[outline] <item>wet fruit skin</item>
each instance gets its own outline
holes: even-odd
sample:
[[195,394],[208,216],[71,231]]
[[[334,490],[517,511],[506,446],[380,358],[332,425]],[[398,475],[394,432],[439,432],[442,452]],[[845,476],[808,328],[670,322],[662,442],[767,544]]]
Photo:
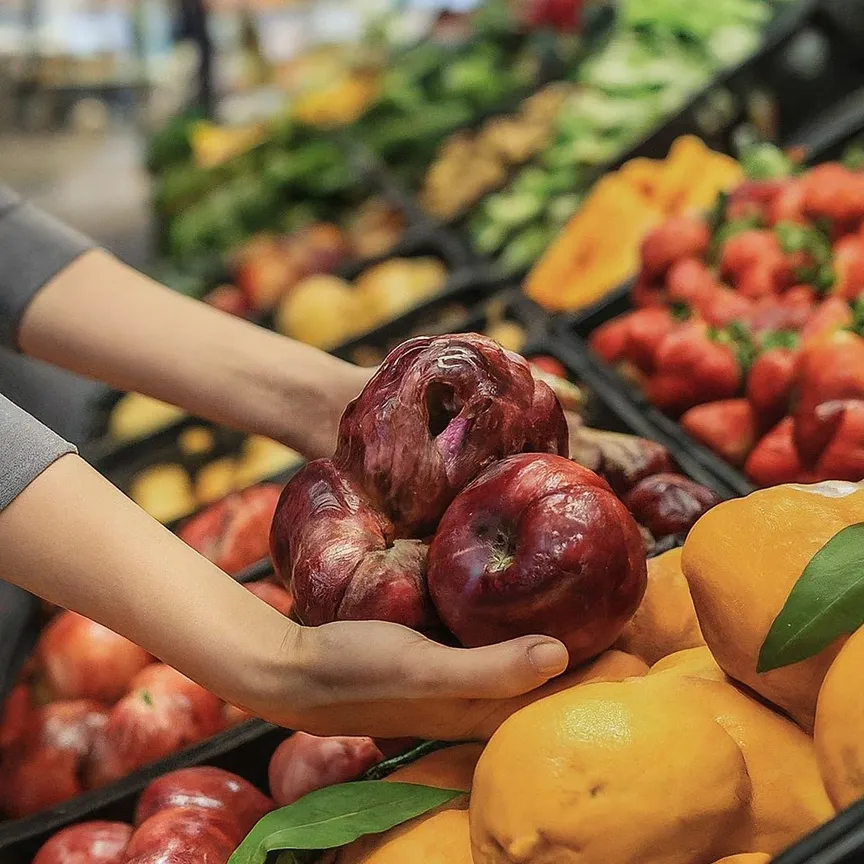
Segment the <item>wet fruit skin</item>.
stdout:
[[429,551],[428,576],[430,595],[443,621],[466,648],[495,643],[523,635],[542,634],[560,638],[569,650],[571,668],[599,654],[613,643],[642,600],[647,580],[643,541],[635,521],[602,478],[565,458],[551,455],[525,454],[505,459],[484,472],[458,496],[443,517]]
[[73,825],[60,831],[49,839],[41,848],[33,860],[33,864],[118,864],[122,861],[132,832],[131,826],[118,822],[91,821]]
[[176,807],[158,812],[135,829],[127,849],[126,856],[127,861],[154,854],[167,855],[176,852],[194,851],[198,853],[196,860],[210,864],[226,861],[243,839],[244,833],[232,815],[224,811],[195,807]]
[[245,779],[235,774],[213,766],[196,766],[175,771],[161,777],[149,784],[140,797],[135,812],[135,824],[139,826],[157,813],[176,807],[195,807],[228,813],[234,818],[245,835],[267,813],[274,809],[274,802]]
[[710,490],[681,475],[665,473],[648,477],[638,483],[624,498],[624,502],[636,520],[656,537],[687,532],[703,514],[719,502],[718,496]]

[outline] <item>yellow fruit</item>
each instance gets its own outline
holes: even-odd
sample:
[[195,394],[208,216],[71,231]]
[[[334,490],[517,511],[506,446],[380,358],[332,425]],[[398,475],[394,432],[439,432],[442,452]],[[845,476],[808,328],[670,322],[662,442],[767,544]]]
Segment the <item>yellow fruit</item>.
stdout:
[[547,697],[578,686],[600,682],[619,681],[644,675],[648,670],[646,664],[639,658],[611,648],[594,660],[563,675],[528,693],[504,701],[492,703],[479,703],[475,709],[469,709],[468,716],[471,720],[471,737],[487,741],[505,720],[524,707]]
[[744,759],[736,742],[688,692],[676,700],[653,680],[644,678],[615,683],[600,683],[574,688],[528,706],[508,719],[488,743],[475,772],[470,809],[474,864],[690,864],[714,860],[728,850],[724,843],[745,817],[751,788]]
[[814,733],[816,749],[824,784],[832,801],[837,808],[845,808],[864,796],[864,739],[861,734],[864,721],[864,629],[859,629],[848,641],[830,667],[822,685],[818,700]]
[[843,640],[839,640],[809,660],[758,675],[755,666],[765,637],[794,585],[815,553],[836,533],[851,524],[864,521],[864,488],[851,483],[828,482],[808,486],[786,485],[758,491],[744,498],[723,502],[704,515],[692,529],[683,548],[682,567],[689,586],[703,636],[714,657],[725,672],[786,711],[808,731],[812,727],[820,685]]
[[723,670],[718,666],[709,649],[705,646],[696,648],[688,649],[671,654],[663,658],[652,666],[647,674],[654,675],[664,672],[672,672],[684,676],[724,682],[729,680]]
[[[382,834],[365,836],[341,850],[337,860],[340,864],[406,864],[410,862],[440,864],[472,864],[468,821],[467,798],[461,797],[440,808]],[[475,767],[483,748],[478,744],[466,744],[438,751],[396,771],[386,779],[392,782],[410,783],[448,789],[470,790]]]
[[713,863],[715,864],[770,864],[771,856],[765,853],[744,853],[725,857]]
[[164,523],[175,521],[191,513],[197,506],[193,493],[191,480],[188,474],[179,464],[162,464],[148,468],[136,475],[131,484],[130,497],[153,518]]
[[237,463],[235,457],[224,457],[212,461],[201,469],[195,477],[195,497],[200,505],[210,504],[224,497],[236,489]]
[[302,462],[302,457],[295,451],[277,442],[262,436],[249,435],[244,442],[235,478],[236,488],[242,489],[280,473]]
[[518,353],[522,351],[525,345],[526,337],[525,329],[520,325],[515,322],[511,321],[502,320],[486,328],[485,335],[489,338],[495,341],[505,349]]
[[645,680],[646,685],[657,688],[658,694],[665,693],[669,703],[675,705],[689,697],[721,725],[740,748],[751,784],[751,798],[747,817],[730,836],[727,852],[762,850],[775,855],[833,816],[834,810],[822,784],[813,740],[792,722],[744,693],[732,684],[688,677],[673,669],[663,674],[651,673]]
[[672,653],[704,645],[689,588],[681,570],[681,549],[674,549],[649,560],[646,593],[639,608],[615,644],[620,650],[639,656],[650,665]]
[[181,419],[185,416],[185,412],[176,407],[140,394],[128,393],[119,400],[111,413],[108,426],[110,435],[120,441],[135,440],[165,428]]
[[475,768],[483,750],[483,744],[470,743],[445,748],[432,753],[395,771],[386,778],[388,781],[431,786],[444,789],[458,789],[466,792],[470,791]]
[[445,284],[447,272],[443,264],[435,258],[406,259],[394,258],[369,268],[356,280],[355,287],[360,301],[368,311],[369,316],[378,323],[394,318],[439,292]]
[[365,313],[359,307],[353,288],[350,284],[335,276],[321,275],[307,278],[294,287],[280,302],[276,315],[276,326],[279,332],[322,349],[333,348],[364,328]]
[[469,818],[467,809],[451,807],[434,811],[431,815],[419,818],[380,835],[367,835],[341,851],[337,859],[338,864],[416,864],[473,864],[469,830]]
[[178,446],[181,453],[187,456],[199,456],[211,452],[214,446],[214,440],[212,431],[206,428],[199,426],[195,426],[184,430],[178,437]]

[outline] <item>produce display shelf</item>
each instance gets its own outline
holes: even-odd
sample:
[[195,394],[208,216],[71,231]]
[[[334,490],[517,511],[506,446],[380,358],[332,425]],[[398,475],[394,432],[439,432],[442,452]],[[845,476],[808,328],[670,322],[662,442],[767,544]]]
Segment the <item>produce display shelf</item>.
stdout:
[[[696,135],[715,151],[734,154],[741,142],[754,134],[769,140],[783,140],[813,114],[810,106],[830,104],[864,83],[864,70],[858,49],[825,13],[819,0],[797,0],[779,6],[777,14],[765,29],[759,49],[739,63],[719,72],[683,105],[631,146],[623,149],[617,156],[587,172],[580,189],[567,192],[588,191],[597,180],[635,158],[664,159],[675,139],[685,135]],[[479,259],[487,258],[476,247],[468,231],[469,218],[479,208],[477,203],[459,216],[444,223],[459,236]],[[811,60],[803,64],[795,58],[803,33],[810,42]],[[521,267],[505,273],[512,278],[523,277],[529,268]],[[531,160],[519,169],[541,164],[542,156]]]
[[[750,494],[756,487],[741,471],[694,439],[675,421],[654,407],[643,392],[596,357],[587,345],[587,340],[599,326],[633,309],[630,292],[635,281],[629,280],[588,308],[577,313],[564,313],[555,317],[551,326],[556,339],[579,355],[614,389],[632,404],[654,426],[687,451],[703,466],[739,495]],[[786,146],[802,153],[806,164],[813,165],[839,157],[845,147],[859,138],[864,132],[864,89],[860,89],[810,122],[787,140]]]

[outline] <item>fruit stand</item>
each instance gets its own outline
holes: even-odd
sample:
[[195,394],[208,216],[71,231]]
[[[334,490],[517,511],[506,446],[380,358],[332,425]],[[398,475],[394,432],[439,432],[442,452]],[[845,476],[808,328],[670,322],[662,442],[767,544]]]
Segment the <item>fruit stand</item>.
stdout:
[[429,864],[836,864],[864,860],[864,614],[860,587],[864,542],[864,55],[818,0],[570,3],[533,2],[527,25],[492,2],[455,38],[362,53],[338,119],[313,97],[266,122],[228,130],[190,114],[155,135],[147,152],[163,246],[153,274],[178,292],[377,372],[343,416],[335,455],[309,463],[282,444],[220,427],[136,393],[111,392],[100,406],[83,455],[145,511],[271,606],[306,626],[369,618],[402,624],[449,646],[477,647],[540,631],[565,642],[571,665],[537,691],[464,708],[459,740],[328,738],[278,728],[225,702],[116,634],[73,613],[32,603],[17,610],[0,729],[0,864],[75,862]]

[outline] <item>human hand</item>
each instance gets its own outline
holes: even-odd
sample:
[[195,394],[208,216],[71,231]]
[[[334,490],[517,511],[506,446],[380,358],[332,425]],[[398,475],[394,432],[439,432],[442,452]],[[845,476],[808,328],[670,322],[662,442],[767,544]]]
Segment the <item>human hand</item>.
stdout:
[[483,737],[495,717],[505,717],[526,701],[518,698],[560,675],[568,665],[567,651],[559,641],[541,636],[528,636],[497,645],[467,650],[443,646],[410,629],[390,623],[350,621],[310,628],[287,626],[280,656],[264,679],[259,679],[242,707],[274,723],[322,735],[369,735],[379,737],[414,737],[442,740],[459,740]]

